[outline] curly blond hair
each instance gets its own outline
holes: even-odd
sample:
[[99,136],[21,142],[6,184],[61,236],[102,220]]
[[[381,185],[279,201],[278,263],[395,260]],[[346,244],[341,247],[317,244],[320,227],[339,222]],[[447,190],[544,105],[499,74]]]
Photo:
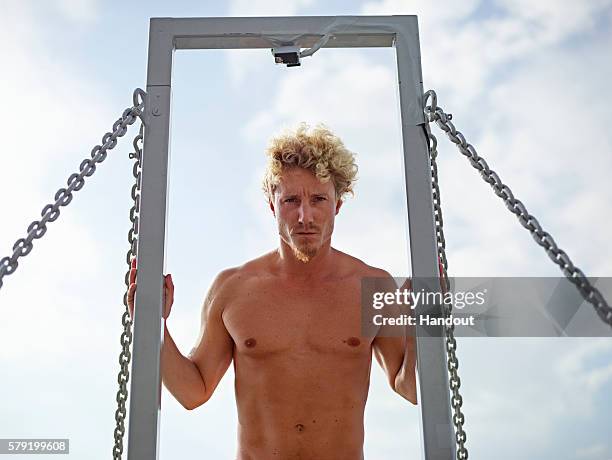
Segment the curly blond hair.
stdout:
[[354,196],[353,185],[356,179],[358,168],[355,162],[355,154],[348,150],[340,139],[321,123],[309,131],[309,126],[305,123],[300,123],[294,130],[287,130],[272,138],[266,151],[268,161],[262,185],[263,190],[267,199],[274,201],[274,193],[279,183],[284,168],[293,167],[300,167],[310,170],[321,182],[333,181],[337,199],[343,199],[346,194]]

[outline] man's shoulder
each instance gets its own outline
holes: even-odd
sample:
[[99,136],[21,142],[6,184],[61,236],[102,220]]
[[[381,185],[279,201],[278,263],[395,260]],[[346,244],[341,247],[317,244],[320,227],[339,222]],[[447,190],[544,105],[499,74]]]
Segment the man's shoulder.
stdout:
[[229,267],[220,271],[217,275],[215,279],[214,285],[219,288],[234,284],[236,282],[244,281],[256,276],[260,276],[268,271],[270,258],[272,257],[273,251],[247,261],[242,264],[242,265]]
[[360,277],[392,277],[386,270],[368,264],[359,258],[335,249],[341,261],[341,264],[346,267]]

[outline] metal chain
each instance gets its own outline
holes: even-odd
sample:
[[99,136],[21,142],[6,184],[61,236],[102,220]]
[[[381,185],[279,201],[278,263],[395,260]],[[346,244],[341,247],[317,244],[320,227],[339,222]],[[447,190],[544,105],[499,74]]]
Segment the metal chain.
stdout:
[[144,123],[141,123],[139,133],[133,140],[134,153],[130,153],[130,158],[135,160],[132,171],[135,181],[131,191],[133,202],[129,215],[132,226],[128,233],[128,240],[130,247],[126,255],[126,261],[128,269],[124,277],[126,288],[123,298],[125,310],[122,316],[123,332],[120,340],[122,348],[119,358],[120,370],[118,377],[119,389],[116,396],[116,400],[118,405],[115,415],[116,426],[114,432],[113,460],[121,460],[123,451],[123,437],[125,433],[126,404],[128,396],[129,366],[131,355],[130,347],[132,343],[132,322],[128,307],[128,292],[130,283],[129,274],[131,266],[131,261],[137,257],[138,225],[139,219],[141,175],[142,149],[139,143],[143,142]]
[[[459,390],[461,382],[458,372],[459,363],[456,355],[457,343],[454,334],[454,323],[449,326],[445,326],[445,331],[447,358],[447,367],[450,375],[449,383],[452,394],[451,403],[453,410],[453,423],[455,427],[455,437],[457,446],[456,459],[463,460],[468,460],[468,451],[465,447],[467,436],[463,426],[465,418],[461,410],[463,400]],[[437,139],[431,132],[429,124],[425,124],[426,130],[430,143],[430,164],[432,179],[432,189],[438,256],[442,267],[441,272],[446,286],[450,286],[447,272],[448,264],[445,250],[446,246],[443,228],[443,220],[436,159],[437,155]],[[452,304],[444,303],[443,308],[444,316],[449,317],[452,311]]]
[[136,119],[141,117],[144,107],[144,91],[138,89],[134,92],[133,101],[133,106],[125,110],[122,115],[112,126],[112,132],[107,132],[102,138],[102,145],[96,145],[91,152],[91,159],[85,159],[80,165],[80,173],[72,173],[67,182],[68,188],[61,188],[55,195],[55,203],[46,205],[41,212],[42,219],[31,223],[28,227],[26,238],[20,238],[13,246],[13,255],[0,259],[0,288],[2,288],[4,276],[13,274],[18,266],[18,259],[29,254],[33,248],[33,240],[41,238],[47,232],[47,223],[56,221],[60,214],[60,207],[69,205],[73,198],[73,193],[79,190],[85,185],[85,176],[91,176],[96,170],[96,163],[101,163],[107,158],[107,152],[116,146],[118,138],[126,134],[128,126],[134,123]]
[[122,348],[119,358],[120,370],[118,377],[119,388],[116,398],[118,407],[115,413],[116,427],[114,431],[115,444],[113,450],[113,458],[120,460],[123,452],[123,437],[125,432],[126,404],[128,395],[127,386],[129,379],[129,365],[131,358],[130,348],[132,341],[131,320],[128,307],[127,296],[129,285],[129,269],[132,260],[137,254],[138,214],[140,207],[140,186],[142,150],[138,143],[143,141],[144,123],[143,116],[146,92],[138,88],[133,92],[133,106],[125,110],[122,115],[113,125],[113,132],[107,132],[102,138],[102,145],[96,145],[91,152],[91,159],[85,159],[80,166],[80,173],[71,174],[67,182],[68,188],[61,188],[55,195],[55,203],[46,205],[41,212],[42,220],[33,222],[27,229],[28,237],[19,239],[13,246],[13,255],[0,259],[0,289],[3,285],[2,278],[13,273],[18,268],[18,259],[29,254],[33,247],[33,240],[41,238],[47,231],[46,223],[55,221],[60,215],[60,207],[68,205],[73,199],[72,192],[80,190],[84,185],[86,176],[91,176],[96,170],[96,163],[101,163],[107,158],[107,152],[117,146],[117,139],[125,135],[128,127],[140,117],[141,123],[139,133],[133,141],[134,152],[128,156],[134,160],[133,173],[136,180],[131,193],[134,203],[130,213],[132,227],[128,232],[129,249],[126,256],[128,270],[125,276],[126,289],[123,299],[125,310],[122,316],[123,332],[120,339]]
[[[451,120],[452,116],[444,112],[437,104],[437,97],[435,92],[431,90],[424,93],[424,110],[428,123],[435,121],[440,128],[445,131],[452,142],[456,144],[461,153],[468,157],[472,166],[478,170],[485,181],[491,185],[497,196],[503,199],[507,208],[516,215],[521,225],[529,231],[537,244],[545,249],[550,259],[561,268],[563,273],[577,288],[585,300],[592,304],[599,317],[612,328],[612,309],[604,298],[600,291],[592,285],[581,270],[574,265],[565,251],[559,249],[553,238],[548,232],[544,231],[535,217],[528,212],[525,206],[520,200],[516,199],[508,186],[502,183],[498,175],[491,169],[483,158],[479,156],[473,146],[467,142],[462,134],[456,130]],[[426,104],[431,97],[431,105]]]

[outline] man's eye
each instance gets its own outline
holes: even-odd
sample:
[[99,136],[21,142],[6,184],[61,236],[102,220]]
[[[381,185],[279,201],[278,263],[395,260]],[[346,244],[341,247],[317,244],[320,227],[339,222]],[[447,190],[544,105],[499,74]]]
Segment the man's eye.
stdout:
[[287,202],[293,202],[298,201],[294,198],[289,198],[283,201]]
[[320,197],[315,197],[315,200],[320,201],[325,201],[326,199],[326,197],[318,196]]

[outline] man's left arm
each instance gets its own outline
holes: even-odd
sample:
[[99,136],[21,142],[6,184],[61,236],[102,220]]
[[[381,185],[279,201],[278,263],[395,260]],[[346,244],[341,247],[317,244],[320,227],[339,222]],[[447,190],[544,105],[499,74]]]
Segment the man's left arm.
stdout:
[[[392,389],[404,398],[413,404],[417,405],[416,372],[416,342],[413,330],[410,326],[382,325],[379,330],[372,344],[376,359],[385,372],[389,383]],[[389,318],[400,318],[402,313],[409,313],[409,305],[407,305],[403,312],[397,304],[385,306],[386,312],[383,316]],[[381,270],[378,276],[388,277],[385,283],[387,289],[395,291],[397,287],[390,274]],[[401,293],[406,289],[411,291],[411,284],[409,278],[400,289]]]

